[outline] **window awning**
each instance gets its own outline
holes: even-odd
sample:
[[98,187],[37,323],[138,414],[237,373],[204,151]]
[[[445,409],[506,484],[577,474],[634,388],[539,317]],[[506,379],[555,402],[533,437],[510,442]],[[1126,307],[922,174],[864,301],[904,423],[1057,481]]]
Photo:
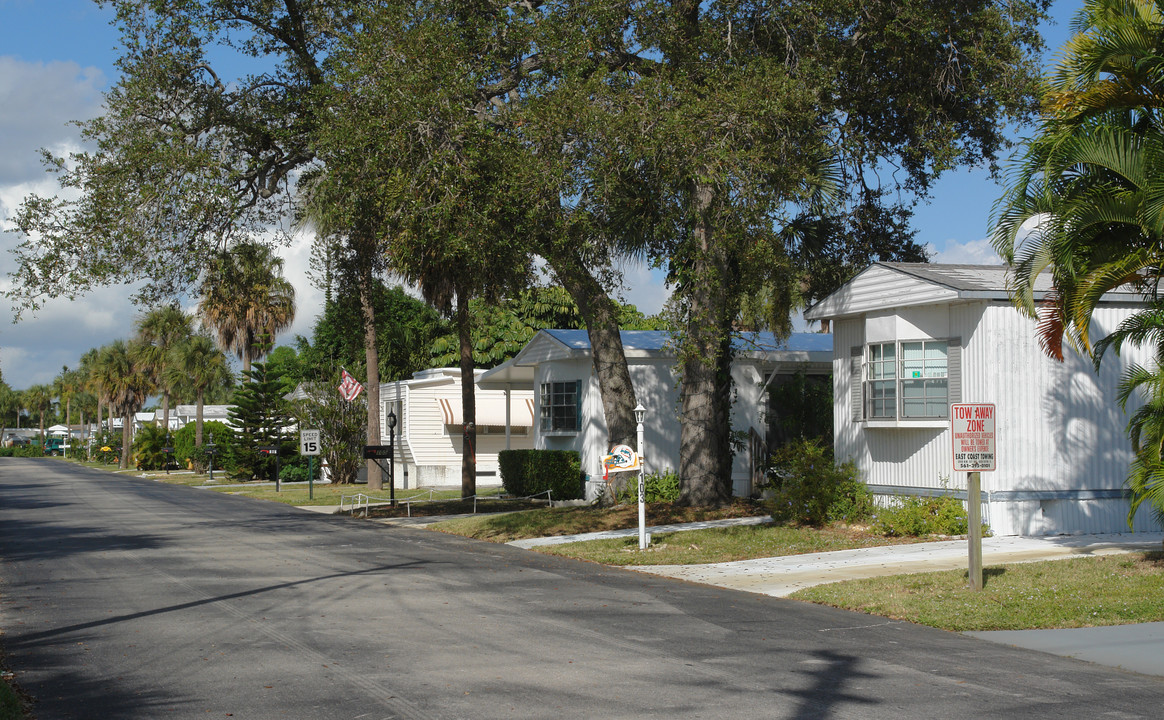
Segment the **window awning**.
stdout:
[[[506,423],[505,397],[489,397],[476,399],[476,426],[495,426],[504,427]],[[534,403],[532,399],[512,399],[510,407],[510,427],[533,427]],[[437,399],[445,425],[463,425],[462,405],[460,399],[441,398]]]

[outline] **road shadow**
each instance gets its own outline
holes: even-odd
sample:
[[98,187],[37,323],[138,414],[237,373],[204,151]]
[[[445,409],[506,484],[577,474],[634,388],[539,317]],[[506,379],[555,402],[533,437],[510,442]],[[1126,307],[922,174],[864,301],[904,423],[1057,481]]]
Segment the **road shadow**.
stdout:
[[[169,542],[162,536],[143,533],[111,533],[105,528],[78,526],[69,527],[31,519],[7,517],[0,532],[0,558],[13,563],[18,562],[65,558],[97,552],[124,550],[151,550],[166,546]],[[36,543],[20,541],[29,537],[37,537]]]
[[846,714],[851,714],[853,705],[870,705],[877,704],[876,700],[852,693],[845,688],[856,680],[877,678],[877,676],[857,669],[861,661],[860,656],[829,650],[819,650],[812,653],[811,663],[816,669],[797,671],[812,678],[812,684],[801,690],[790,690],[789,694],[800,698],[800,703],[790,716],[794,718],[817,719],[830,717],[838,704],[847,705]]
[[11,650],[33,647],[46,640],[105,626],[161,615],[169,614],[203,606],[311,584],[324,581],[399,571],[415,567],[434,565],[428,561],[410,561],[345,572],[340,572],[281,583],[199,599],[168,606],[103,618],[98,620],[29,633],[9,632],[4,645]]
[[190,713],[195,699],[176,697],[172,694],[144,688],[129,689],[112,679],[94,679],[92,675],[54,666],[48,653],[35,653],[21,659],[20,665],[28,669],[17,673],[14,680],[31,698],[30,704],[31,718],[117,718],[121,720],[149,719]]

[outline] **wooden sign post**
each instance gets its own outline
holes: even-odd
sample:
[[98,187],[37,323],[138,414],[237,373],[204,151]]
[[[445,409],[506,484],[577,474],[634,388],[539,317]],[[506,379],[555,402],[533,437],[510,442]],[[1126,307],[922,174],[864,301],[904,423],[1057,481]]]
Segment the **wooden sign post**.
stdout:
[[981,485],[981,471],[995,471],[995,404],[951,404],[950,415],[954,472],[968,472],[967,491],[969,574],[971,589],[981,590],[983,586],[982,562]]

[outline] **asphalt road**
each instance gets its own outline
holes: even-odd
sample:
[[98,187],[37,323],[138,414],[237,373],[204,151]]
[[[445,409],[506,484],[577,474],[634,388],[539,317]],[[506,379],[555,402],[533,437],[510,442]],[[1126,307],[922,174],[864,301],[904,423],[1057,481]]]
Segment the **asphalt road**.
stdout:
[[0,458],[0,627],[8,664],[22,687],[37,698],[37,720],[64,718],[663,718],[1040,718],[1159,717],[1164,700],[1164,680],[890,620],[557,558],[417,529],[399,528],[81,469],[54,461]]

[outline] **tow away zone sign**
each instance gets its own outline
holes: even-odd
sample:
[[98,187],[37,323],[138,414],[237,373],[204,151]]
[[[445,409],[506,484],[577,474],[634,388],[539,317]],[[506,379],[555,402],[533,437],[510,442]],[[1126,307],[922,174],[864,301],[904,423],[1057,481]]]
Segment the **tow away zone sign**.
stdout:
[[961,472],[996,471],[995,453],[995,404],[952,404],[950,413],[953,459],[953,471]]

